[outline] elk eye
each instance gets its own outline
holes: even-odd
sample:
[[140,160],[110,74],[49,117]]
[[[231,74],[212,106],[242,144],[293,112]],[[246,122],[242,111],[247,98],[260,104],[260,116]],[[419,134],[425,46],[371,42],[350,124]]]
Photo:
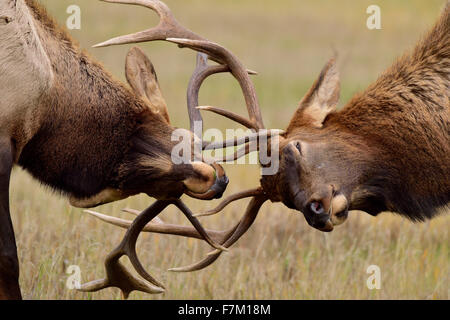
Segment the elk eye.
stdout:
[[300,142],[296,142],[295,145],[295,146],[300,153],[301,155],[302,151],[301,144]]
[[324,208],[322,203],[318,201],[313,201],[312,203],[311,201],[310,207],[311,211],[316,214],[323,214],[324,212]]

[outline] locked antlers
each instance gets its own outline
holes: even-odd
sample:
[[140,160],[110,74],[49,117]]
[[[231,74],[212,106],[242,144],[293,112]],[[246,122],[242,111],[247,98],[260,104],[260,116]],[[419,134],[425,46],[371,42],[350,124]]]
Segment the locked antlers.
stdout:
[[[261,114],[255,90],[253,84],[250,79],[247,70],[235,55],[225,48],[198,35],[181,25],[175,18],[166,4],[157,0],[102,0],[106,2],[127,4],[144,6],[153,10],[160,16],[160,22],[156,27],[132,34],[114,38],[96,45],[93,47],[103,47],[115,45],[145,42],[159,40],[163,40],[175,43],[182,47],[188,47],[196,51],[206,53],[210,59],[224,66],[209,68],[204,64],[199,66],[207,71],[200,70],[198,75],[193,77],[200,80],[193,84],[191,92],[195,93],[197,87],[199,88],[203,80],[208,76],[215,73],[230,71],[240,84],[246,103],[250,120],[246,121],[246,126],[257,130],[264,128]],[[228,111],[223,110],[222,114],[236,121],[244,119],[243,118]],[[207,107],[203,109],[219,113],[221,109]],[[191,104],[189,107],[193,109],[197,105]],[[189,113],[196,113],[190,108]]]
[[[209,150],[244,144],[244,146],[233,155],[226,157],[223,161],[234,160],[252,151],[257,151],[258,147],[253,142],[261,136],[278,136],[281,130],[264,130],[262,118],[254,86],[248,75],[256,73],[246,69],[235,55],[220,45],[205,39],[179,24],[169,9],[163,2],[156,0],[101,0],[106,2],[139,5],[152,9],[160,16],[160,22],[156,27],[140,32],[111,39],[95,46],[97,47],[162,40],[178,44],[180,48],[187,47],[198,52],[196,68],[189,83],[187,93],[187,101],[191,130],[193,131],[195,122],[202,122],[200,110],[211,111],[235,121],[256,132],[245,137],[228,141],[211,143],[206,141],[201,145],[201,150]],[[138,260],[135,247],[138,236],[142,231],[177,235],[205,240],[215,249],[201,261],[186,267],[170,269],[179,272],[199,270],[211,264],[249,229],[263,204],[268,198],[259,187],[233,195],[224,200],[218,207],[203,214],[208,215],[215,214],[232,202],[241,199],[252,197],[242,219],[233,227],[225,231],[205,230],[189,209],[179,200],[159,200],[141,213],[133,212],[139,215],[133,222],[108,216],[92,211],[87,212],[104,221],[128,229],[120,245],[105,260],[106,278],[82,285],[80,291],[95,291],[114,286],[120,288],[125,298],[134,290],[152,293],[160,293],[164,291],[163,284],[148,274]],[[226,110],[213,107],[198,107],[198,96],[200,88],[205,79],[211,75],[229,71],[237,80],[244,96],[248,114],[247,118]],[[170,205],[174,205],[183,212],[194,227],[190,227],[167,224],[157,219],[157,215]],[[134,268],[148,283],[136,278],[125,269],[119,260],[123,255],[128,256]],[[146,93],[145,85],[131,81],[130,85],[139,92]],[[208,65],[208,59],[215,61],[219,65]],[[146,62],[144,58],[138,61]]]
[[[176,200],[158,200],[151,206],[138,215],[136,219],[125,227],[129,227],[120,245],[109,254],[105,261],[105,266],[107,277],[103,279],[90,282],[82,285],[79,290],[85,292],[92,292],[111,287],[117,287],[122,291],[124,298],[127,298],[130,292],[136,290],[151,293],[164,293],[164,285],[147,273],[137,257],[136,248],[136,244],[139,234],[145,229],[147,224],[159,214],[168,206],[172,204],[179,208],[185,215],[195,228],[186,228],[181,235],[203,239],[213,247],[220,251],[227,249],[210,238],[208,233],[181,200]],[[131,275],[119,261],[122,256],[127,256],[138,274],[151,283],[151,285]],[[176,226],[166,226],[166,233],[177,233],[181,230]],[[87,212],[101,218],[101,214],[90,211]],[[108,219],[101,219],[110,222],[115,220],[113,219],[108,221]]]
[[[187,272],[200,270],[207,267],[217,260],[221,253],[235,243],[251,226],[255,220],[261,207],[268,199],[263,193],[261,189],[254,189],[231,196],[225,200],[215,209],[208,213],[218,212],[232,202],[241,199],[253,197],[247,207],[243,217],[235,226],[225,231],[221,231],[205,230],[214,241],[221,244],[219,248],[207,254],[203,260],[186,267],[175,268],[169,269],[169,271],[180,272]],[[151,220],[145,220],[147,224],[143,226],[140,224],[140,231],[164,234],[169,234],[199,239],[204,239],[198,229],[190,227],[168,224],[161,221],[154,223],[147,223]],[[128,209],[124,211],[139,215],[133,222],[105,215],[94,211],[88,210],[86,212],[105,222],[124,228],[129,228],[127,234],[136,224],[136,220],[143,216],[146,216],[148,211],[162,201],[159,201],[141,213]],[[101,281],[95,291],[107,287],[102,285],[105,283]],[[107,273],[108,271],[108,262],[109,256],[106,263]],[[126,254],[119,249],[119,254]],[[149,278],[143,277],[151,282]],[[137,288],[133,290],[141,290]]]
[[[156,27],[135,33],[114,38],[96,45],[93,47],[103,47],[115,45],[145,42],[160,40],[175,43],[181,48],[187,47],[199,52],[197,60],[197,66],[191,78],[188,88],[187,97],[191,131],[193,131],[194,122],[202,123],[202,118],[199,110],[211,111],[228,118],[250,129],[257,131],[264,129],[264,126],[258,101],[253,83],[250,79],[249,74],[257,74],[253,71],[247,70],[237,57],[230,51],[218,44],[210,41],[198,35],[180,24],[175,18],[167,5],[158,0],[101,0],[106,2],[136,5],[144,6],[153,10],[160,16],[160,22]],[[211,75],[225,72],[230,72],[237,80],[244,96],[249,118],[241,116],[230,111],[210,106],[198,107],[198,96],[200,88],[204,80]],[[222,161],[231,161],[258,149],[257,147],[251,147],[247,140],[244,147],[232,156],[222,159]],[[251,137],[246,139],[254,139],[262,135],[270,137],[281,133],[281,131],[271,130],[256,133],[257,137]],[[210,66],[207,62],[208,58],[220,64]],[[231,141],[226,141],[221,145],[232,146],[237,146]],[[204,142],[202,147],[206,148],[210,143]],[[208,149],[222,148],[217,145]]]

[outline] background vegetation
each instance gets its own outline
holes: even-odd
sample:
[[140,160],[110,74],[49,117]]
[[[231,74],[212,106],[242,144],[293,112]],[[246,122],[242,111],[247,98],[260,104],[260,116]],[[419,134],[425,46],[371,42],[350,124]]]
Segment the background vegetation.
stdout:
[[[449,237],[450,217],[446,215],[422,224],[415,224],[389,213],[374,218],[362,213],[351,213],[348,221],[330,234],[324,234],[309,227],[302,215],[281,205],[267,203],[263,208],[254,226],[231,250],[206,270],[188,274],[176,274],[165,271],[170,267],[184,265],[202,257],[210,249],[204,242],[164,235],[142,234],[138,244],[138,252],[145,267],[166,284],[167,292],[162,295],[131,294],[132,299],[435,299],[449,299]],[[285,128],[299,101],[334,51],[338,51],[342,83],[342,107],[355,92],[362,90],[407,49],[411,48],[419,38],[437,19],[444,1],[438,0],[359,1],[237,0],[166,0],[179,21],[200,34],[227,47],[237,54],[248,67],[260,73],[254,79],[266,126],[272,128]],[[11,203],[21,265],[21,285],[25,299],[121,299],[118,289],[108,289],[91,295],[66,289],[67,265],[80,265],[83,283],[104,276],[103,258],[120,242],[125,230],[102,223],[68,205],[67,201],[37,183],[18,168],[13,172]],[[80,5],[82,12],[82,29],[70,31],[74,38],[117,77],[123,80],[124,59],[129,46],[95,49],[89,47],[114,36],[141,30],[157,24],[156,15],[143,8],[110,4],[89,0],[40,0],[63,26],[67,18],[66,8],[71,4]],[[187,49],[180,50],[172,44],[160,42],[141,45],[155,64],[173,123],[180,127],[188,127],[185,99],[186,86],[194,66],[195,55]],[[201,91],[200,103],[224,106],[244,114],[244,103],[237,85],[228,74],[209,79]],[[227,165],[226,170],[232,180],[226,194],[258,185],[259,170],[257,166]],[[203,224],[213,228],[225,228],[235,223],[241,216],[246,205],[243,201],[229,207],[222,215],[203,219]],[[128,217],[119,210],[125,207],[144,209],[154,200],[144,196],[138,196],[120,202],[100,207],[98,211],[117,216]],[[382,30],[367,30],[366,25],[366,8],[375,2],[382,8]],[[380,290],[368,290],[366,268],[373,263],[381,268],[382,282]],[[204,115],[208,127],[231,128],[234,124],[213,115]],[[162,218],[174,223],[187,223],[180,213],[173,209],[163,213]],[[217,202],[185,201],[197,212],[212,206]]]

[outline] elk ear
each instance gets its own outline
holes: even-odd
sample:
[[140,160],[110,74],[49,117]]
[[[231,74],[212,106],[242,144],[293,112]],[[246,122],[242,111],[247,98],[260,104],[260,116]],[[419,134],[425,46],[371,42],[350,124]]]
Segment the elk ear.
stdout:
[[150,60],[141,49],[137,47],[133,47],[127,54],[125,72],[127,80],[129,84],[136,94],[146,101],[154,113],[159,113],[170,123],[166,102],[161,92],[154,67]]
[[323,126],[323,123],[329,113],[335,111],[340,95],[340,81],[335,58],[331,58],[325,66],[311,88],[303,98],[293,118],[289,127],[304,125],[312,125],[319,128]]

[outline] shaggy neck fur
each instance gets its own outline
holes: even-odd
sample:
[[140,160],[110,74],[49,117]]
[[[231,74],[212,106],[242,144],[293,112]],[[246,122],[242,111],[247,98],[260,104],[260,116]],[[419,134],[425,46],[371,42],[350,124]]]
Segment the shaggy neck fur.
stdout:
[[450,5],[448,5],[439,21],[410,54],[404,55],[373,84],[363,93],[353,98],[342,111],[329,116],[325,125],[360,137],[379,151],[368,166],[365,183],[355,194],[355,200],[363,210],[367,208],[362,198],[369,198],[374,208],[373,213],[386,210],[395,211],[405,215],[414,220],[422,220],[433,216],[438,208],[446,205],[450,200],[450,81]]
[[[125,154],[131,154],[141,133],[154,138],[146,142],[157,149],[162,144],[170,145],[170,134],[173,129],[158,115],[151,113],[150,109],[127,88],[117,81],[99,65],[78,48],[67,33],[58,27],[42,8],[33,0],[25,0],[34,16],[36,26],[46,52],[50,60],[54,75],[54,85],[41,99],[31,126],[36,128],[33,137],[23,146],[18,163],[40,181],[62,192],[71,194],[78,197],[89,197],[108,187],[118,187],[118,170],[123,164]],[[21,133],[18,128],[15,140],[21,141]]]

